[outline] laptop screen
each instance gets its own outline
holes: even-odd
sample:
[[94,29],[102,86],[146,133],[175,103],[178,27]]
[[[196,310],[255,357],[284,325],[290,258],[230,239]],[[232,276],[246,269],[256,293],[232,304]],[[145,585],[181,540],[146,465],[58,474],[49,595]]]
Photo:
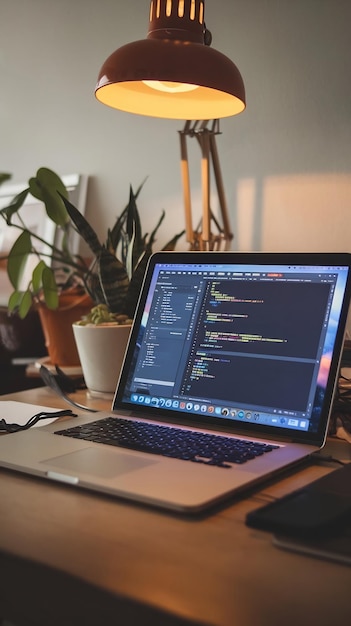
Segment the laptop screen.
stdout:
[[[184,413],[188,419],[228,420],[257,427],[316,433],[320,427],[322,408],[326,403],[327,386],[348,279],[349,266],[345,264],[319,263],[316,255],[304,255],[305,261],[298,263],[299,255],[279,255],[193,252],[189,253],[157,253],[152,259],[115,401],[125,408],[149,408],[154,413],[170,414],[174,411]],[[343,324],[347,318],[343,311]]]

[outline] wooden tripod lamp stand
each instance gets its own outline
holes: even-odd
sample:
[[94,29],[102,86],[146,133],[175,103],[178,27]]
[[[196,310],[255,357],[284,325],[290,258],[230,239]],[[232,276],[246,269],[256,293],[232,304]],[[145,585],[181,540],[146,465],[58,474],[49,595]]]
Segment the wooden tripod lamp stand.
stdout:
[[[220,134],[219,125],[219,119],[210,121],[187,121],[182,131],[179,130],[181,151],[181,169],[185,215],[186,237],[191,250],[228,250],[233,236],[230,227],[226,200],[216,141],[216,135]],[[202,213],[202,220],[195,230],[193,226],[190,178],[187,142],[188,137],[197,139],[201,150]],[[219,219],[215,216],[211,208],[211,162],[212,165],[219,203],[220,213]]]

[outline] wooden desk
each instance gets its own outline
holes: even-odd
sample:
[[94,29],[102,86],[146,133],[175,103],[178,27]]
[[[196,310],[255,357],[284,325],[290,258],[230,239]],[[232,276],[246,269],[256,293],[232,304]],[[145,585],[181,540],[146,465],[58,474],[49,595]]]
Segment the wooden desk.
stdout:
[[[236,499],[211,515],[190,519],[105,497],[83,493],[74,489],[4,471],[0,471],[0,615],[20,625],[105,626],[174,626],[182,624],[209,624],[217,626],[346,625],[351,619],[350,585],[351,570],[347,567],[285,552],[272,546],[270,534],[250,529],[244,525],[245,514],[270,498],[280,496],[313,480],[336,466],[309,466],[249,494],[247,498]],[[45,387],[6,396],[0,398],[60,407],[63,403]],[[91,401],[92,405],[106,407],[106,403]],[[86,402],[81,392],[77,401]]]

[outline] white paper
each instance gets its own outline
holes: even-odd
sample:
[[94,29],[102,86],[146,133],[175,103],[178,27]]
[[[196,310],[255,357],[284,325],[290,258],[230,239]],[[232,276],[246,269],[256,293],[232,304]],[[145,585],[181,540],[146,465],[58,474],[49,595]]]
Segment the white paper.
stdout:
[[[4,419],[8,424],[15,423],[23,426],[33,416],[41,412],[49,413],[62,410],[62,408],[56,408],[13,401],[0,401],[0,419]],[[50,419],[40,420],[33,427],[43,426],[49,424],[57,419],[57,417]]]

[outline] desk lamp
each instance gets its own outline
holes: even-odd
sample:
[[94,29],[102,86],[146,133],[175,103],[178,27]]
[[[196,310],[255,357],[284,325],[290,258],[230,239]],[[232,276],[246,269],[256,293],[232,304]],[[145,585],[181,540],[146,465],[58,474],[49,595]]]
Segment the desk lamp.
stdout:
[[[96,98],[104,104],[127,112],[162,118],[187,120],[180,134],[182,179],[185,210],[186,236],[191,249],[217,250],[223,244],[227,247],[231,239],[228,216],[215,138],[219,131],[219,119],[237,114],[245,110],[245,90],[241,74],[233,62],[223,54],[210,47],[212,38],[204,22],[205,0],[150,0],[149,25],[147,38],[124,45],[111,54],[101,68],[95,92]],[[186,141],[188,137],[196,137],[201,149],[202,203],[202,223],[197,229],[193,230],[191,209],[189,167]],[[212,159],[223,225],[213,216],[210,205],[210,163]],[[211,233],[211,225],[215,226],[217,233]]]

